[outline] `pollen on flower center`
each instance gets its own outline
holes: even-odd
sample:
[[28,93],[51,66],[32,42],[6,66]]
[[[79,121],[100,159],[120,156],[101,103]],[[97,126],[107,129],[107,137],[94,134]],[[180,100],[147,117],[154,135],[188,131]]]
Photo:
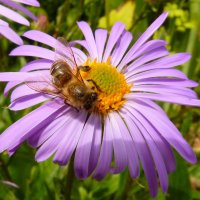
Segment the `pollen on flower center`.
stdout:
[[114,110],[118,110],[124,103],[125,101],[123,97],[124,97],[124,95],[130,91],[130,85],[127,84],[124,75],[117,71],[116,67],[113,67],[110,63],[110,57],[106,62],[102,62],[102,63],[95,61],[97,60],[91,61],[88,59],[86,63],[83,65],[87,66],[91,69],[86,72],[81,71],[81,74],[84,80],[89,84],[94,86],[98,94],[98,97],[95,109],[96,111],[104,114]]

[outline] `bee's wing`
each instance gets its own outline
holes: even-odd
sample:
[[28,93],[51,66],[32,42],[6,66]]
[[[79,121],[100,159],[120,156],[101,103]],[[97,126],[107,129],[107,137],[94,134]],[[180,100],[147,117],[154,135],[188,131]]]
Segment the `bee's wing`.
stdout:
[[75,58],[74,53],[70,45],[64,38],[60,37],[58,39],[57,37],[55,48],[55,60],[63,60],[67,62],[70,66],[70,67],[74,68],[72,67],[77,67],[77,63]]
[[63,60],[69,64],[71,68],[71,69],[75,69],[75,74],[74,74],[79,80],[83,81],[81,76],[79,72],[78,65],[77,65],[75,53],[74,53],[72,48],[69,43],[70,42],[67,42],[64,38],[60,37],[56,39],[58,40],[57,41],[55,49],[56,60]]
[[30,88],[38,92],[39,92],[47,94],[58,97],[62,97],[62,95],[60,93],[59,89],[58,89],[53,85],[52,84],[51,77],[45,76],[41,76],[37,77],[32,77],[25,80],[25,84]]

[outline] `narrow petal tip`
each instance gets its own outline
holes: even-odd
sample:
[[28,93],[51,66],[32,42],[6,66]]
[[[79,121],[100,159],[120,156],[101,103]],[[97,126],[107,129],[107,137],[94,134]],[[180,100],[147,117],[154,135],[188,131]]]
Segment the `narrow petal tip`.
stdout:
[[21,35],[24,37],[30,39],[33,35],[37,34],[37,31],[35,30],[30,30],[28,31],[27,31]]
[[19,37],[17,41],[15,43],[18,45],[23,45],[24,44],[22,39]]
[[0,25],[0,34],[2,35],[9,40],[18,45],[22,45],[23,43],[23,41],[19,35],[13,30],[8,26],[6,25]]
[[30,22],[28,20],[22,24],[25,24],[23,25],[30,26]]
[[41,154],[37,152],[35,156],[35,161],[39,163],[40,162],[42,162],[46,160],[47,158]]
[[187,161],[192,164],[193,164],[197,163],[197,159],[195,153],[194,155],[193,151],[190,157]]
[[78,21],[76,22],[78,26],[81,25],[89,25],[87,22],[83,21]]
[[165,21],[168,15],[168,12],[164,12],[155,20],[160,20],[161,22],[161,24]]
[[53,161],[54,163],[60,165],[60,166],[64,166],[68,163],[61,161],[63,160],[59,160],[54,158]]
[[167,17],[169,13],[170,12],[167,11],[163,12],[163,15]]
[[34,2],[34,5],[32,6],[39,7],[40,7],[40,3],[38,1]]
[[17,48],[14,48],[9,54],[9,56],[15,56],[15,52]]
[[183,53],[185,58],[185,62],[189,61],[191,59],[192,55],[189,53]]

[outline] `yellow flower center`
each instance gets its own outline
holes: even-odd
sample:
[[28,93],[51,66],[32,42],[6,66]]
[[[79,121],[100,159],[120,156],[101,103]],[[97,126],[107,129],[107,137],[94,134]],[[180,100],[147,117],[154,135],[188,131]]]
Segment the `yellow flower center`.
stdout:
[[124,95],[130,92],[130,88],[131,86],[127,84],[124,75],[118,72],[116,68],[110,64],[110,58],[105,62],[100,63],[95,60],[91,62],[89,58],[83,66],[89,66],[89,70],[87,71],[80,70],[81,75],[85,82],[86,81],[91,87],[95,88],[96,92],[98,93],[98,97],[97,102],[95,106],[95,111],[104,114],[114,110],[118,110],[124,103],[125,102]]

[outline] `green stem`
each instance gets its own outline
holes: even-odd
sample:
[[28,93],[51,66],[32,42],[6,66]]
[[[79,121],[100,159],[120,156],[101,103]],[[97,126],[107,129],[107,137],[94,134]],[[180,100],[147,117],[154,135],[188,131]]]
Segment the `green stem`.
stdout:
[[[200,16],[199,12],[200,6],[200,1],[190,1],[190,9],[192,21],[194,22],[194,26],[190,31],[189,40],[187,48],[187,52],[192,54],[195,48],[198,32],[199,24],[200,26],[199,20],[198,20]],[[192,66],[193,68],[192,62],[192,58],[190,61],[186,63],[183,69],[184,73],[189,76],[191,75],[191,73],[194,69],[191,70]]]
[[[198,31],[197,28],[192,28],[194,29],[191,29],[189,37],[189,41],[188,44],[187,49],[186,51],[192,54],[193,52],[194,47],[196,43],[196,39]],[[191,64],[192,61],[191,60],[187,63],[186,63],[184,68],[183,69],[184,73],[188,76],[190,75],[190,69],[192,65]]]
[[66,177],[65,192],[64,199],[67,200],[71,200],[71,195],[73,187],[73,184],[75,176],[73,166],[73,159],[71,159],[69,165],[68,164],[68,169]]
[[56,21],[56,32],[60,32],[59,31],[61,28],[63,24],[66,20],[66,16],[67,16],[70,4],[70,1],[66,0],[60,8],[59,6],[58,13]]
[[7,180],[11,181],[12,183],[12,179],[8,170],[8,168],[3,159],[0,157],[0,166]]
[[[74,29],[73,31],[74,27],[74,23],[75,25],[77,20],[78,22],[81,18],[82,13],[83,15],[84,5],[85,0],[80,0],[79,8],[77,14],[76,18],[75,19],[68,28],[68,30],[69,30],[66,38],[69,39],[70,39],[73,34],[74,34]],[[75,30],[76,32],[76,29]]]
[[[132,183],[134,183],[129,174],[128,175],[127,180],[125,186],[125,188],[122,193],[121,199],[129,199],[130,197],[129,196],[130,192],[135,185]],[[131,198],[132,200],[136,200],[135,194],[131,194]]]

